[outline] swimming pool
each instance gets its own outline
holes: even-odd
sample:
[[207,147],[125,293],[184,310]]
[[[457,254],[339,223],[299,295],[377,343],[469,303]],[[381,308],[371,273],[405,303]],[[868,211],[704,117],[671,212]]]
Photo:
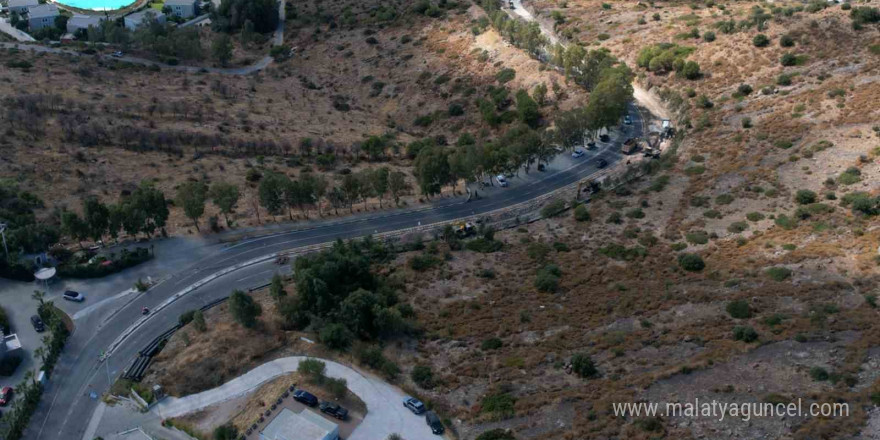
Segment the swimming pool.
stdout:
[[81,9],[94,10],[113,10],[122,8],[133,4],[136,0],[57,0],[59,4]]

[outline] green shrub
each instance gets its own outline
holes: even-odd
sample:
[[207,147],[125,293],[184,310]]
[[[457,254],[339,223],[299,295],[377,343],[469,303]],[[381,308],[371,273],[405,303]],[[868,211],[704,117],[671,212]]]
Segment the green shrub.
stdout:
[[781,47],[793,47],[795,44],[793,37],[787,34],[780,37],[779,43]]
[[766,35],[762,34],[757,34],[753,39],[753,45],[756,47],[762,48],[767,46],[771,43],[769,39]]
[[476,437],[476,440],[516,440],[513,434],[509,431],[499,428],[497,428],[492,430],[484,432]]
[[771,267],[764,272],[772,279],[780,282],[785,280],[791,277],[792,271],[785,267]]
[[683,253],[678,256],[678,262],[681,268],[688,271],[695,272],[701,271],[705,268],[705,263],[699,255],[690,253]]
[[703,216],[707,217],[708,218],[719,219],[723,217],[723,215],[718,210],[710,209],[712,210],[707,210],[703,212]]
[[587,353],[577,353],[572,356],[571,363],[573,372],[583,378],[591,378],[598,375],[598,370],[592,358]]
[[685,234],[686,240],[691,243],[700,245],[708,243],[709,239],[708,232],[699,230],[701,231],[693,231]]
[[515,405],[516,399],[509,394],[501,392],[488,395],[482,399],[481,406],[482,412],[492,415],[493,418],[497,420],[506,419],[512,417],[515,413]]
[[758,338],[758,334],[752,327],[746,326],[736,326],[733,331],[734,340],[741,341],[748,343],[755,342]]
[[411,374],[411,378],[415,384],[424,389],[433,389],[436,385],[434,381],[433,372],[430,366],[424,365],[418,365],[413,368]]
[[815,203],[817,199],[817,195],[815,192],[808,190],[798,190],[795,196],[795,201],[799,204],[804,205],[808,204]]
[[558,290],[560,278],[562,274],[560,268],[553,264],[548,264],[538,271],[534,284],[537,289],[542,292],[552,293]]
[[752,311],[747,301],[743,300],[735,300],[728,303],[726,307],[726,310],[730,316],[736,319],[747,319],[752,317]]
[[475,252],[486,253],[491,253],[499,251],[503,248],[503,242],[492,239],[488,239],[484,237],[478,237],[478,238],[468,241],[465,246],[468,250]]
[[557,199],[548,204],[541,209],[541,213],[542,217],[547,218],[558,216],[560,214],[566,209],[566,205],[564,201]]
[[193,321],[193,320],[196,310],[188,310],[190,311],[183,312],[179,317],[178,322],[180,326],[183,326]]
[[514,79],[516,75],[516,71],[511,68],[504,68],[496,74],[495,78],[499,83],[504,84]]
[[861,170],[855,167],[851,167],[846,170],[838,177],[837,182],[844,185],[851,185],[861,181]]
[[628,211],[627,210],[626,216],[629,218],[637,219],[641,219],[645,217],[645,214],[641,208],[635,208]]
[[764,214],[763,214],[759,212],[748,212],[746,216],[747,220],[754,222],[760,221],[764,219],[765,218]]
[[681,242],[676,242],[671,245],[672,250],[677,252],[685,249],[688,247],[687,243]]
[[720,195],[716,197],[715,202],[716,204],[721,205],[726,205],[730,204],[734,201],[734,197],[730,194],[726,193]]
[[728,232],[735,233],[739,233],[744,231],[748,229],[749,225],[745,222],[739,221],[731,224],[727,227]]
[[824,368],[818,367],[812,367],[810,370],[810,375],[813,380],[818,381],[827,381],[830,376],[828,372]]
[[708,42],[712,42],[716,40],[716,36],[714,32],[708,31],[710,32],[705,32],[703,33],[703,37],[704,41]]
[[495,350],[501,348],[503,344],[500,338],[494,337],[487,339],[483,340],[481,344],[481,349],[485,351],[491,350]]
[[228,423],[217,427],[214,430],[212,436],[213,440],[236,440],[239,434],[237,429],[232,423]]
[[599,253],[605,256],[616,260],[631,261],[644,257],[647,253],[646,249],[640,246],[636,246],[629,248],[619,244],[613,243],[597,249]]
[[576,206],[573,213],[574,217],[576,221],[581,222],[590,221],[591,217],[589,212],[585,205],[581,204]]
[[441,259],[435,256],[426,253],[422,253],[424,254],[414,255],[408,260],[408,264],[410,268],[416,271],[424,271],[442,263]]
[[337,350],[345,350],[350,346],[354,338],[354,336],[344,324],[336,323],[332,323],[323,327],[319,333],[319,340],[329,348]]
[[776,225],[781,227],[786,230],[790,230],[796,228],[798,223],[796,218],[790,218],[784,214],[780,214],[774,221]]

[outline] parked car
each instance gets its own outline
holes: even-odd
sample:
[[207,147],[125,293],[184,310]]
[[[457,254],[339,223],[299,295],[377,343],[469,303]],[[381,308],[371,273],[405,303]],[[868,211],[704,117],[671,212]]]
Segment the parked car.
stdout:
[[415,398],[407,396],[407,397],[403,399],[403,406],[411,410],[414,414],[419,415],[425,412],[426,408],[422,402]]
[[63,292],[63,299],[77,302],[81,302],[84,301],[85,297],[81,293],[74,291],[68,291],[70,290]]
[[426,421],[428,425],[429,425],[431,429],[433,434],[441,435],[444,431],[444,427],[438,415],[432,411],[428,411],[426,414]]
[[624,124],[627,125],[632,125],[633,122],[631,117],[629,116],[631,115],[625,115],[624,120]]
[[597,167],[599,168],[603,168],[607,166],[608,164],[608,162],[604,159],[599,159],[597,163]]
[[335,403],[325,401],[320,404],[320,410],[325,413],[330,415],[340,420],[346,420],[348,414],[348,410]]
[[6,386],[0,390],[0,406],[4,406],[11,402],[13,390],[10,386]]
[[579,158],[583,156],[584,156],[585,152],[584,150],[580,148],[576,148],[571,154],[572,158]]
[[496,175],[496,180],[502,188],[503,187],[507,187],[509,184],[507,180],[504,175],[498,175],[497,177]]
[[587,148],[590,149],[595,149],[596,147],[596,143],[593,141],[589,141],[587,144]]
[[599,136],[599,140],[603,142],[607,142],[610,140],[610,136],[607,134],[603,134]]
[[32,324],[34,328],[38,333],[41,332],[45,331],[45,326],[43,322],[39,316],[35,315],[33,315],[30,319]]
[[318,400],[315,396],[308,392],[304,390],[296,390],[293,395],[294,399],[308,406],[314,406],[318,405]]

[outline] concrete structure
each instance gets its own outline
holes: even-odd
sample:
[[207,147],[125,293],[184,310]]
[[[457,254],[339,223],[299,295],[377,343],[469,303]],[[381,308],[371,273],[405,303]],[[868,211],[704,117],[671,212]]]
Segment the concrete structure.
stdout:
[[22,346],[18,338],[17,334],[6,335],[0,330],[0,341],[3,341],[0,344],[0,361],[8,356],[21,355],[20,351]]
[[338,440],[338,425],[307,409],[298,414],[284,407],[259,435],[260,440]]
[[68,33],[73,34],[80,30],[86,30],[90,27],[99,27],[101,22],[106,18],[101,16],[75,15],[68,20],[66,30]]
[[135,30],[140,26],[148,22],[149,18],[153,18],[161,24],[166,24],[166,17],[164,13],[149,9],[147,9],[142,11],[134,13],[124,17],[124,23],[126,28],[130,30]]
[[55,18],[59,16],[59,10],[54,4],[42,4],[37,6],[28,7],[28,14],[29,30],[33,32],[41,29],[55,26]]
[[9,12],[17,12],[18,14],[22,14],[27,13],[29,7],[38,6],[39,4],[38,0],[8,0],[8,8]]
[[198,14],[198,0],[166,0],[164,4],[165,7],[170,8],[171,14],[183,18],[188,18],[193,17]]

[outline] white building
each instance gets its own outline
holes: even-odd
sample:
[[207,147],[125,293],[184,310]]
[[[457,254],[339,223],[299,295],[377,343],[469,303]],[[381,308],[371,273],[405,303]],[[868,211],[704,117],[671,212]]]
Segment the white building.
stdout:
[[21,354],[20,351],[22,346],[16,334],[6,335],[0,330],[0,360],[1,360],[8,356],[17,356]]
[[8,0],[8,8],[10,12],[15,12],[19,14],[27,13],[28,8],[30,7],[39,5],[38,0]]
[[143,24],[147,23],[150,18],[153,18],[161,24],[166,24],[166,17],[164,13],[149,8],[144,10],[134,13],[124,17],[124,23],[126,28],[130,30],[134,30]]
[[32,6],[28,8],[28,15],[29,29],[31,32],[46,28],[55,26],[55,18],[59,16],[59,10],[54,4],[41,4],[36,6]]
[[164,6],[170,9],[170,14],[183,18],[189,18],[195,16],[199,11],[197,0],[165,0]]
[[260,440],[337,440],[339,436],[338,425],[307,409],[298,414],[284,407],[259,435]]
[[86,30],[90,27],[98,28],[105,17],[103,16],[79,15],[75,15],[67,21],[66,32],[73,34],[80,30]]

